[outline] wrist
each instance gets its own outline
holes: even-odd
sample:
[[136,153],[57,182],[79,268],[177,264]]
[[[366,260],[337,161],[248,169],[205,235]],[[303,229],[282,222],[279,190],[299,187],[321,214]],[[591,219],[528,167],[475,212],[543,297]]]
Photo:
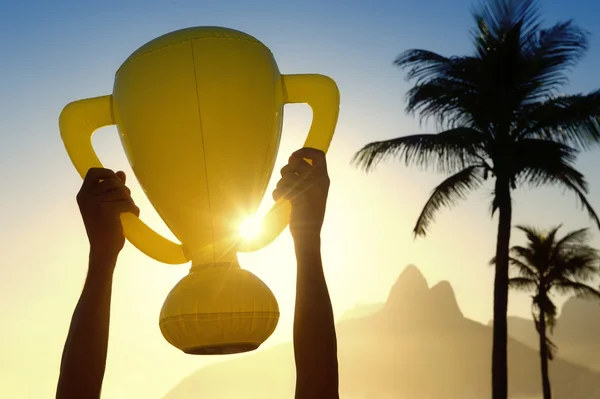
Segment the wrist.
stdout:
[[89,259],[88,276],[89,276],[95,279],[111,279],[116,265],[118,254],[112,254],[105,251],[95,251],[90,249]]
[[112,263],[116,264],[119,253],[112,251],[108,251],[104,248],[95,248],[94,246],[90,246],[89,259],[90,263],[94,262],[97,263],[105,263],[107,264]]
[[321,238],[319,233],[305,233],[301,234],[293,234],[294,245],[297,252],[299,251],[306,252],[306,251],[313,252],[320,252],[321,244]]

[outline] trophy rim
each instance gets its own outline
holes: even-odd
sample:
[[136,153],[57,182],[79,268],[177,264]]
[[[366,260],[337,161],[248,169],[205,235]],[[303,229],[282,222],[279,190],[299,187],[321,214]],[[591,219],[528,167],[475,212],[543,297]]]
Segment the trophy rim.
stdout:
[[195,26],[180,29],[169,32],[152,39],[136,49],[121,65],[115,73],[115,77],[123,67],[129,63],[135,60],[153,52],[158,51],[167,47],[189,41],[201,39],[241,40],[261,46],[272,54],[271,50],[262,42],[250,34],[231,28],[219,26]]
[[251,342],[241,342],[237,343],[227,343],[211,345],[207,345],[187,347],[181,349],[184,353],[192,355],[217,355],[238,354],[253,351],[260,347],[261,343]]

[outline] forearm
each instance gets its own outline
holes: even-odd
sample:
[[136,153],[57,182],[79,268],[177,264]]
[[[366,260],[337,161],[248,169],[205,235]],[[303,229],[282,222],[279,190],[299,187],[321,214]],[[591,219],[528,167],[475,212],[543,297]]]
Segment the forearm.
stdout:
[[108,259],[90,254],[90,262],[88,272],[83,290],[73,315],[70,328],[63,352],[56,399],[96,399],[100,397],[101,388],[105,370],[108,342],[112,279],[116,259]]
[[320,239],[311,239],[307,240],[296,240],[295,246],[298,265],[294,325],[294,349],[297,373],[296,398],[325,399],[338,398],[338,377],[337,344],[332,307],[323,271],[320,249]]

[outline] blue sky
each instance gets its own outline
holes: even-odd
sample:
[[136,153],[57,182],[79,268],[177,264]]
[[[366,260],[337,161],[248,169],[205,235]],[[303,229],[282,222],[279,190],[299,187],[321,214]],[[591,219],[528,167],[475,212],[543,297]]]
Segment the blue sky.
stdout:
[[[3,132],[1,155],[3,170],[17,170],[30,175],[34,167],[48,167],[47,156],[61,152],[61,144],[56,132],[57,115],[64,104],[75,99],[110,92],[114,71],[131,52],[150,38],[182,27],[198,25],[223,25],[246,31],[264,41],[274,52],[283,72],[316,71],[333,76],[340,85],[344,109],[362,109],[362,111],[342,113],[342,120],[357,126],[350,134],[360,143],[385,136],[408,133],[399,129],[383,132],[380,125],[402,121],[404,127],[418,129],[415,119],[403,115],[404,93],[408,87],[401,74],[392,64],[394,56],[411,47],[426,48],[446,54],[460,54],[470,49],[468,30],[472,25],[469,9],[473,3],[469,1],[416,0],[404,1],[362,1],[351,4],[315,1],[289,2],[257,1],[225,1],[206,3],[191,1],[133,1],[64,1],[58,2],[28,1],[11,2],[4,7],[0,29],[4,54],[0,69],[0,105],[4,111],[0,126]],[[593,34],[591,51],[572,76],[572,83],[568,90],[574,92],[600,86],[600,78],[595,71],[600,55],[596,17],[600,11],[600,5],[591,0],[573,1],[542,2],[545,20],[573,18]],[[32,193],[28,185],[20,189],[19,203]],[[49,189],[52,180],[43,179],[42,185]],[[30,158],[22,155],[32,151]]]
[[[4,260],[0,268],[0,317],[6,325],[0,344],[0,351],[9,361],[0,363],[0,397],[30,398],[51,397],[68,322],[85,276],[86,241],[74,198],[81,182],[64,150],[58,129],[58,114],[69,101],[111,93],[113,74],[132,51],[158,35],[189,26],[220,25],[244,31],[258,38],[272,49],[282,73],[323,73],[335,79],[341,91],[340,118],[329,158],[332,181],[331,197],[325,230],[328,246],[324,251],[325,265],[337,317],[356,303],[383,301],[394,279],[408,262],[417,264],[432,284],[443,279],[450,281],[456,290],[459,304],[467,316],[486,323],[491,316],[492,271],[484,265],[493,253],[496,223],[488,217],[489,186],[455,209],[442,211],[429,237],[414,241],[410,232],[427,195],[441,177],[388,162],[368,177],[348,164],[352,154],[367,142],[428,130],[403,112],[408,84],[392,63],[397,54],[409,48],[423,48],[449,55],[470,52],[471,1],[416,0],[335,2],[309,0],[289,2],[263,1],[31,1],[23,0],[4,3],[0,20],[1,55],[0,66],[0,167],[5,171],[0,207],[0,247]],[[128,247],[115,290],[115,313],[105,397],[156,397],[206,361],[177,354],[161,339],[154,317],[171,286],[185,273],[185,268],[167,269]],[[592,33],[589,55],[573,73],[565,92],[580,92],[600,88],[600,24],[600,3],[590,0],[541,2],[544,18],[548,23],[571,18]],[[551,226],[563,221],[567,230],[590,225],[585,213],[577,209],[574,197],[552,188],[535,191],[521,190],[515,196],[514,222]],[[280,271],[274,259],[284,253],[290,256],[290,244],[284,237],[271,248],[244,258],[244,263],[269,283],[281,302],[282,320],[274,338],[280,341],[291,340],[291,311],[293,307],[293,270]],[[279,165],[301,142],[311,120],[305,106],[287,107]],[[128,168],[113,128],[93,139],[97,150],[107,166]],[[600,202],[599,150],[581,157],[578,166],[589,178],[592,205]],[[511,296],[511,314],[528,315],[528,296]],[[144,216],[153,212],[133,187]],[[145,276],[143,292],[136,284],[139,272]],[[33,374],[40,381],[35,387],[25,384]],[[140,375],[127,374],[132,367],[144,370]],[[130,384],[121,384],[117,374],[126,375]],[[147,345],[155,349],[156,357],[148,356]]]

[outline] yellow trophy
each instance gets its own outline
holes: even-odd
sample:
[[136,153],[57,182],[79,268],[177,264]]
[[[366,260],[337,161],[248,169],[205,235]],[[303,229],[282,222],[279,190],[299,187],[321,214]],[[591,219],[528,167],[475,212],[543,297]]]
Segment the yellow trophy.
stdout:
[[170,292],[160,313],[159,325],[165,340],[188,354],[219,354],[238,353],[256,349],[273,333],[279,318],[278,303],[270,290],[258,277],[238,266],[237,253],[257,250],[271,243],[289,224],[290,204],[284,201],[275,204],[262,222],[262,233],[254,240],[244,240],[239,233],[240,220],[256,213],[271,177],[280,141],[284,103],[307,103],[313,109],[313,120],[304,146],[327,151],[337,123],[339,108],[339,91],[334,81],[326,76],[314,74],[281,75],[270,49],[253,37],[240,31],[219,27],[193,27],[165,34],[140,47],[116,71],[112,95],[74,101],[64,108],[59,119],[60,132],[70,159],[82,177],[93,167],[103,167],[92,147],[91,136],[97,128],[116,124],[126,154],[137,179],[155,209],[180,243],[164,238],[131,213],[121,214],[125,237],[139,250],[158,261],[168,264],[181,264],[191,261],[190,272]]

